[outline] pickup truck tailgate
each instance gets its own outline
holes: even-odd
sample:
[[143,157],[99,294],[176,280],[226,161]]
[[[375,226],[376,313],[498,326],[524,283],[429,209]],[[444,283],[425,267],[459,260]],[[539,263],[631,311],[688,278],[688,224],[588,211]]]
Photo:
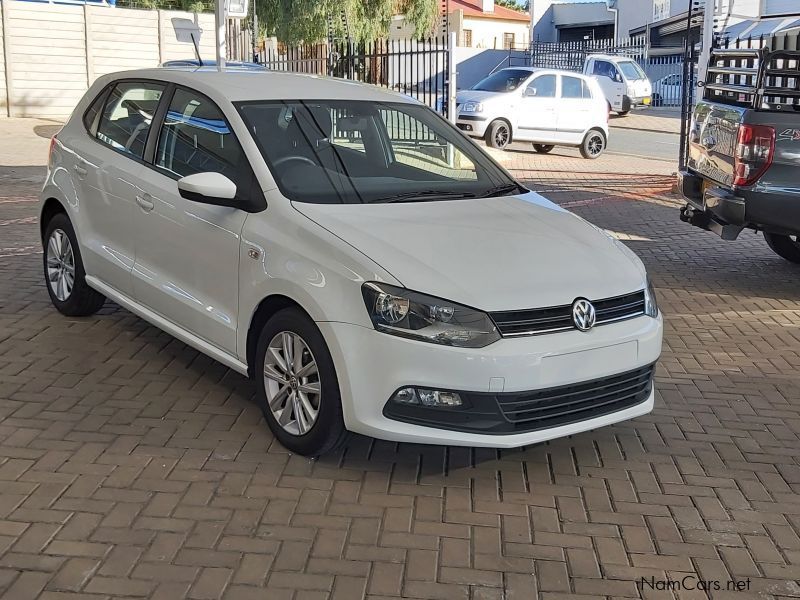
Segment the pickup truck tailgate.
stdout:
[[743,120],[745,109],[701,100],[695,108],[694,117],[689,139],[688,167],[695,172],[726,187],[731,187],[734,176],[734,158],[737,142],[738,129]]

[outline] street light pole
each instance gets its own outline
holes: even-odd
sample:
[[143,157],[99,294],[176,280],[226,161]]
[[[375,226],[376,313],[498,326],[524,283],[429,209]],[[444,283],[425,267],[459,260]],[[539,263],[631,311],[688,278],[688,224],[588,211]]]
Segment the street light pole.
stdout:
[[224,71],[226,64],[226,56],[227,52],[226,45],[226,0],[215,0],[215,23],[216,37],[215,41],[216,51],[216,63],[218,71]]

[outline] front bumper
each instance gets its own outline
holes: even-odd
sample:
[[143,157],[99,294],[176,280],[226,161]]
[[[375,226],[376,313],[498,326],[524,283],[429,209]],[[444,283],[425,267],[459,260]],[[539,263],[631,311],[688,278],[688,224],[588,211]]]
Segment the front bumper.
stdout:
[[489,123],[489,119],[481,114],[468,113],[464,114],[458,113],[456,121],[456,126],[467,134],[473,136],[483,137],[484,136]]
[[386,416],[383,409],[390,397],[400,388],[408,386],[489,394],[505,394],[542,390],[584,382],[628,372],[656,363],[661,351],[663,319],[643,317],[597,327],[588,333],[570,331],[553,334],[503,339],[482,349],[453,348],[392,336],[363,326],[325,322],[318,324],[330,348],[339,380],[345,424],[349,430],[380,439],[405,442],[492,447],[517,447],[577,433],[644,414],[653,410],[654,390],[638,404],[609,413],[571,423],[521,432],[480,433],[400,421]]

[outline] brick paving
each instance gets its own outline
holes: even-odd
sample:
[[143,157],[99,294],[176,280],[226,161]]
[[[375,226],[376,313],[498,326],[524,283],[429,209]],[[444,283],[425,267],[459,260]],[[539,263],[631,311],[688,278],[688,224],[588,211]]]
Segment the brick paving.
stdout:
[[[679,223],[669,178],[655,174],[546,173],[519,162],[511,167],[534,188],[626,241],[648,263],[667,322],[663,357],[658,368],[656,410],[644,418],[546,444],[510,451],[395,444],[354,436],[340,452],[315,461],[289,455],[272,439],[255,404],[252,384],[109,302],[98,316],[82,319],[63,318],[50,306],[40,272],[34,197],[41,168],[0,169],[0,594],[3,598],[55,600],[118,598],[271,600],[428,598],[450,600],[553,600],[607,598],[706,598],[705,591],[657,591],[641,585],[641,578],[682,580],[687,574],[723,585],[711,598],[800,598],[800,376],[800,299],[796,268],[771,254],[760,237],[747,233],[734,244]],[[750,587],[746,592],[725,591],[728,579]]]

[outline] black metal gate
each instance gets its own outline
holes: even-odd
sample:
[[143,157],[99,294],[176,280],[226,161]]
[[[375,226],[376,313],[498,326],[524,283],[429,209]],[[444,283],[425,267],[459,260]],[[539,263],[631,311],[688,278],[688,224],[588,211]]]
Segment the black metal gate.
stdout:
[[381,40],[359,43],[348,40],[341,40],[311,45],[269,47],[258,54],[258,61],[269,69],[274,70],[332,76],[381,86],[415,98],[446,116],[451,55],[448,46],[448,36],[443,35],[422,40]]

